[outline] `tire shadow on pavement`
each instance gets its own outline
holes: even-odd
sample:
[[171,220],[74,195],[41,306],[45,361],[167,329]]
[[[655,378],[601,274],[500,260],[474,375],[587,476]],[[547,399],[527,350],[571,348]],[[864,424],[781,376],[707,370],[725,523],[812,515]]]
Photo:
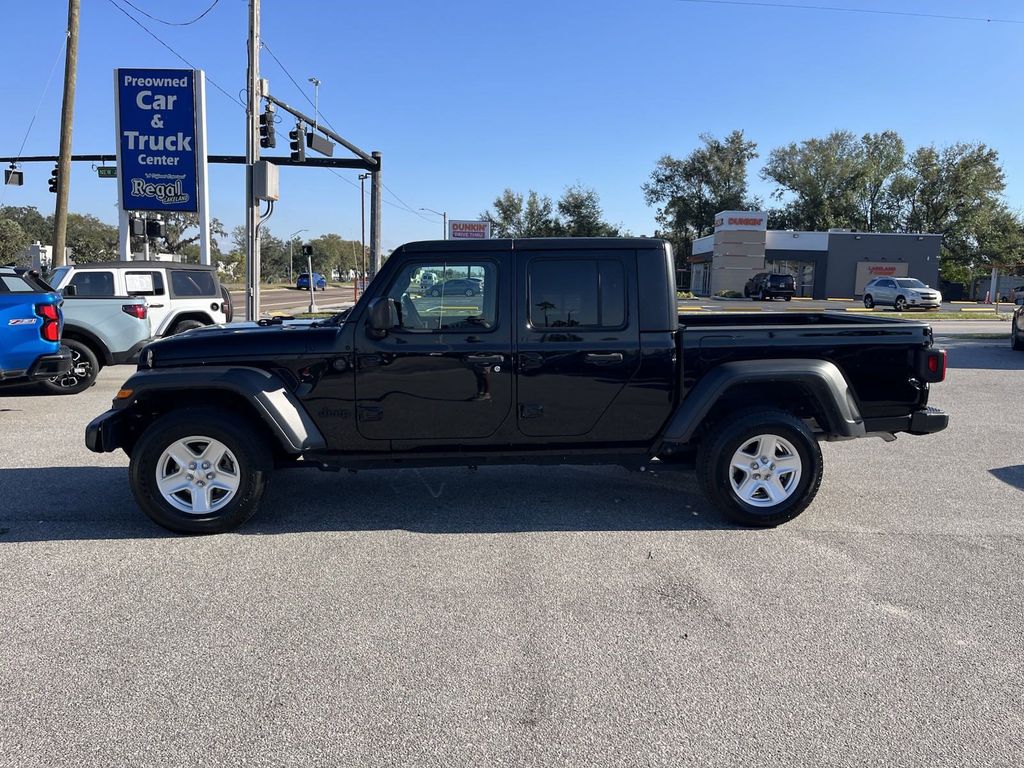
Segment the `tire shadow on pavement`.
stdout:
[[[759,531],[736,527],[724,520],[699,492],[693,475],[678,472],[636,473],[615,467],[487,467],[474,472],[464,469],[362,471],[357,475],[308,471],[280,471],[272,479],[259,512],[236,532],[242,535],[266,535],[324,531],[403,530],[431,534],[496,533],[559,531],[607,531],[728,530],[751,535]],[[177,536],[152,523],[134,503],[125,467],[0,468],[0,543],[75,540],[156,539]]]

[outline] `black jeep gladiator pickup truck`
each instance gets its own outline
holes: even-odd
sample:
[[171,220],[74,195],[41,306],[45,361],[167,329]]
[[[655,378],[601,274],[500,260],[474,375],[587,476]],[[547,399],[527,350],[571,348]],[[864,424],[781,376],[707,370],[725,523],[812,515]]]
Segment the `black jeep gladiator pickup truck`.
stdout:
[[[657,239],[540,239],[408,243],[394,252],[353,309],[316,322],[271,320],[198,329],[150,344],[109,410],[87,426],[86,445],[96,453],[123,449],[130,457],[130,483],[139,505],[156,523],[181,533],[230,531],[254,514],[273,468],[306,466],[329,470],[491,464],[617,464],[636,469],[696,466],[704,491],[726,516],[743,525],[774,526],[796,517],[814,498],[823,475],[819,440],[934,433],[946,427],[947,415],[928,406],[929,384],[943,380],[947,362],[927,323],[821,312],[677,315],[674,259],[669,245]],[[423,274],[437,278],[424,290]]]

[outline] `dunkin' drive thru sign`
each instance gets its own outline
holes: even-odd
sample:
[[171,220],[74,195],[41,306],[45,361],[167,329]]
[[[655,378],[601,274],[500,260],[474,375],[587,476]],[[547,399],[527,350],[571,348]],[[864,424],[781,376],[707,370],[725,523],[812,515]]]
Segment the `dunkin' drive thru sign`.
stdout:
[[202,127],[196,96],[197,71],[170,69],[119,69],[115,71],[118,143],[118,176],[121,187],[121,206],[124,211],[199,211],[199,186],[200,162],[206,163],[197,146],[197,136]]
[[449,239],[490,239],[490,221],[460,220],[449,220]]

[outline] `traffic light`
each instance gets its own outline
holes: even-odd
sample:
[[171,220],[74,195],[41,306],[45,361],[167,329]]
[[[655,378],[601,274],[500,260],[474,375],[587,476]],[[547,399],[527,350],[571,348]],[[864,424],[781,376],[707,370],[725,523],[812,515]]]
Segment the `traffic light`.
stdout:
[[145,224],[146,236],[150,238],[163,238],[165,233],[165,226],[163,221],[159,219],[147,219]]
[[264,148],[272,148],[276,147],[276,138],[274,124],[274,111],[268,107],[259,117],[260,146]]
[[302,123],[297,123],[295,128],[289,132],[290,141],[291,157],[292,161],[304,162],[306,147],[305,132]]
[[313,254],[313,245],[302,245],[302,255],[304,256],[311,257]]
[[48,183],[48,188],[51,193],[56,193],[57,191],[59,174],[58,173],[58,168],[56,164],[51,173]]

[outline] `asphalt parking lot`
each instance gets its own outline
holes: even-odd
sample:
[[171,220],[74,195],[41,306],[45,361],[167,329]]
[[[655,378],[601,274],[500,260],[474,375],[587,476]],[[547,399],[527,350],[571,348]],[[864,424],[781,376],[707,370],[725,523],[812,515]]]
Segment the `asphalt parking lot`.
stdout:
[[0,396],[0,712],[0,766],[596,766],[1018,766],[1024,763],[1024,444],[1021,440],[1024,357],[1001,340],[946,340],[952,369],[931,400],[952,414],[950,429],[928,438],[903,437],[891,445],[875,439],[825,445],[826,475],[816,502],[800,518],[777,530],[751,531],[728,526],[709,508],[690,474],[579,467],[277,474],[259,517],[235,534],[203,538],[169,536],[134,509],[122,454],[92,455],[82,444],[84,425],[105,407],[130,368],[104,369],[95,388],[75,397]]

